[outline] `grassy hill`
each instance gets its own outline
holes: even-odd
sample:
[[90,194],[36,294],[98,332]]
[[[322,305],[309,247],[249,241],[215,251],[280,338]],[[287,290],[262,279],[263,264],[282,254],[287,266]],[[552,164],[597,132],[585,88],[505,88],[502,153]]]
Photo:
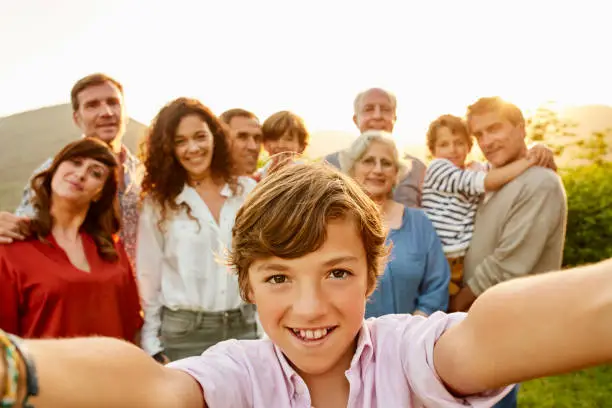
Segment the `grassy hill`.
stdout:
[[[0,209],[13,211],[19,202],[22,190],[29,179],[34,169],[47,159],[52,156],[68,143],[80,137],[80,132],[72,121],[72,110],[69,104],[64,104],[38,109],[0,118],[0,137],[2,144],[0,151]],[[134,120],[129,121],[124,141],[127,146],[134,151],[138,141],[146,126]]]

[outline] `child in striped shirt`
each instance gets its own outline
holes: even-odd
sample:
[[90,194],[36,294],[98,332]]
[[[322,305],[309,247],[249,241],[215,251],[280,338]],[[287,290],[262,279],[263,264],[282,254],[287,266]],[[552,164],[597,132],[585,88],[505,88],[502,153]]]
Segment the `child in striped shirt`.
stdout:
[[496,191],[538,162],[536,155],[532,154],[525,158],[513,162],[500,168],[490,168],[486,165],[476,162],[466,164],[466,158],[472,147],[473,143],[466,124],[461,118],[451,115],[443,115],[431,123],[427,135],[427,143],[429,151],[434,158],[427,169],[423,185],[422,207],[432,222],[438,234],[451,269],[451,280],[449,286],[449,292],[452,297],[460,290],[463,276],[463,260],[473,235],[475,215],[482,196],[486,193]]

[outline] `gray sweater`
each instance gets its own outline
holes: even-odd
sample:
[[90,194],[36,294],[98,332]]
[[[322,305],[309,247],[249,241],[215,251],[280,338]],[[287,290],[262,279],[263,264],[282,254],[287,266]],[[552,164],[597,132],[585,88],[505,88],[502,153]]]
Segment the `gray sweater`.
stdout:
[[476,216],[474,235],[464,261],[464,283],[478,296],[487,289],[499,283],[522,276],[557,270],[561,268],[567,218],[567,200],[564,188],[558,175],[551,170],[540,167],[532,167],[497,192],[492,194],[480,204]]

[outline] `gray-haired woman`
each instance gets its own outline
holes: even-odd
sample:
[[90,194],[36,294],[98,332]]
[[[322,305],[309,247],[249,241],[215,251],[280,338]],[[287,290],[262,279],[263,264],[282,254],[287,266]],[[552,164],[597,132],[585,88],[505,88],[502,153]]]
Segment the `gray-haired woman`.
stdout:
[[383,274],[379,279],[377,288],[370,298],[366,311],[366,317],[376,317],[387,314],[408,313],[427,316],[438,310],[446,311],[448,303],[448,285],[450,278],[450,271],[438,237],[431,222],[421,210],[406,207],[392,199],[393,191],[399,180],[408,170],[401,160],[395,143],[388,132],[375,130],[365,131],[348,149],[340,153],[339,160],[342,171],[353,177],[379,206],[388,231],[388,240],[393,243],[391,255]]

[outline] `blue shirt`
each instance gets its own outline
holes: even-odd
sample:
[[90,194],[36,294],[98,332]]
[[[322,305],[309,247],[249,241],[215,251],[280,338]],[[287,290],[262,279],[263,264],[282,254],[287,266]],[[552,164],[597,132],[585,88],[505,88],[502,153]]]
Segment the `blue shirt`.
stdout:
[[392,250],[383,275],[379,277],[377,287],[367,303],[365,317],[378,317],[386,314],[407,313],[412,313],[419,310],[427,314],[431,314],[436,311],[447,311],[449,295],[448,288],[450,278],[450,268],[443,252],[441,243],[431,222],[422,210],[405,207],[400,228],[396,229],[391,229],[386,242],[392,241]]

